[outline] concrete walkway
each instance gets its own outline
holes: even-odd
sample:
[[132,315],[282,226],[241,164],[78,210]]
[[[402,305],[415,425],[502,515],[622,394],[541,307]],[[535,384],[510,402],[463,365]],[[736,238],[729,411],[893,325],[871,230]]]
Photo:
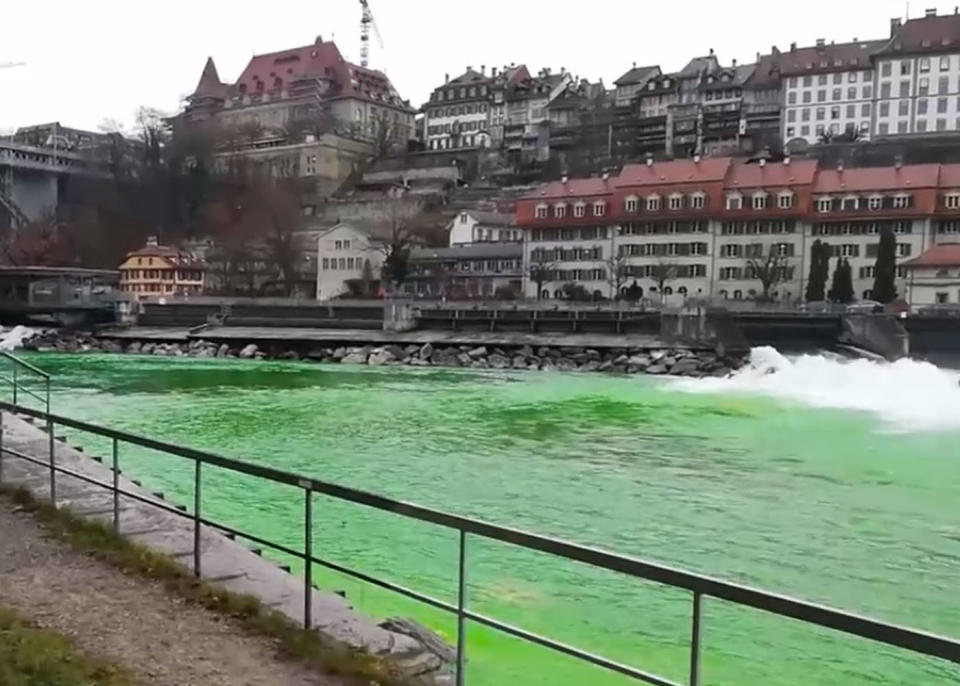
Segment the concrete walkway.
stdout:
[[[312,613],[314,629],[333,643],[349,649],[382,657],[403,674],[422,675],[421,682],[428,684],[445,683],[449,677],[441,672],[442,660],[412,637],[382,629],[374,620],[354,611],[346,600],[335,594],[317,591],[312,594]],[[219,583],[230,591],[256,596],[266,604],[298,622],[303,622],[303,580],[286,572],[269,560],[211,528],[201,527],[202,579]],[[193,526],[191,521],[121,496],[120,533],[154,550],[174,556],[188,568],[192,568]],[[104,522],[112,522],[112,495],[109,491],[64,474],[57,474],[57,506],[67,507],[76,514]],[[44,431],[19,417],[3,412],[4,450],[12,450],[46,461],[48,457],[48,437]],[[49,500],[49,469],[12,456],[3,454],[2,480],[5,485],[26,487],[40,500]],[[54,454],[58,465],[106,484],[112,481],[111,468],[57,440]],[[120,476],[120,487],[155,502],[162,502],[124,476]],[[133,602],[125,611],[137,615],[137,605]],[[60,579],[67,581],[70,574],[63,574]]]

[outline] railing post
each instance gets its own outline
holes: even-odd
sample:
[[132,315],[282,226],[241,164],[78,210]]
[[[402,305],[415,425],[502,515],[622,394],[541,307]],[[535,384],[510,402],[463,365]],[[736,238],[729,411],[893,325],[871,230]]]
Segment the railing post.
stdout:
[[304,625],[307,630],[311,629],[312,625],[312,491],[308,486],[305,490],[305,529],[304,552],[305,561],[304,604]]
[[115,437],[112,440],[112,465],[113,469],[112,482],[113,508],[113,530],[115,535],[119,534],[119,475],[120,471],[119,466],[118,441]]
[[462,528],[459,533],[459,557],[457,622],[456,671],[456,686],[465,686],[466,637],[465,625],[466,621],[465,613],[467,601],[466,546],[466,533]]
[[195,462],[195,486],[194,509],[194,575],[198,580],[201,576],[200,523],[201,515],[201,462],[198,458]]
[[700,686],[701,621],[702,607],[702,594],[698,591],[694,591],[693,598],[691,639],[690,676],[690,686]]
[[52,417],[48,414],[47,421],[49,448],[50,482],[50,501],[52,505],[56,506],[56,477],[55,454],[55,447],[54,424]]

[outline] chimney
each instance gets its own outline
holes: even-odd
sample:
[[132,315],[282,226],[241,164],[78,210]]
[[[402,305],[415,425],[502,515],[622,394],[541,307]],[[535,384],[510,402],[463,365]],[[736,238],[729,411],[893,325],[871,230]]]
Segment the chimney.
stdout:
[[791,53],[796,52],[797,47],[797,43],[796,42],[792,42],[790,45],[790,51]]
[[901,22],[900,18],[890,18],[890,38],[894,37],[900,28],[901,26]]
[[925,17],[935,17],[937,16],[937,12],[936,8],[929,8],[925,10]]
[[819,48],[823,48],[825,45],[825,39],[821,38],[817,38],[819,39],[816,39],[816,47]]
[[789,166],[791,162],[791,159],[789,155],[788,155],[784,157],[783,162],[784,166]]

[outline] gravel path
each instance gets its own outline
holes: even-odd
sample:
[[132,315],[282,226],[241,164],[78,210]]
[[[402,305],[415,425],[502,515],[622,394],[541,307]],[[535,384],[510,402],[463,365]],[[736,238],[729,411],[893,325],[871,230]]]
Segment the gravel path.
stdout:
[[281,660],[269,639],[251,635],[219,615],[188,604],[149,581],[125,575],[106,564],[72,550],[65,544],[48,539],[36,521],[0,498],[0,603],[39,625],[71,637],[81,651],[113,661],[127,668],[145,686],[356,686],[355,682],[336,677],[324,676],[296,664]]

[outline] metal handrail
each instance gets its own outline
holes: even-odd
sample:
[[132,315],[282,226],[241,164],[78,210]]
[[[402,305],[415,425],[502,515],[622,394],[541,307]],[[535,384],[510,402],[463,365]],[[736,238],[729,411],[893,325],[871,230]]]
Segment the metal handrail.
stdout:
[[[306,627],[312,627],[312,569],[313,563],[457,615],[457,685],[465,682],[465,622],[469,620],[627,676],[659,686],[678,686],[675,682],[479,614],[467,609],[466,576],[468,535],[490,539],[692,592],[690,686],[699,686],[702,604],[704,597],[712,597],[960,664],[960,641],[742,585],[641,559],[419,506],[369,492],[210,453],[0,401],[0,410],[45,419],[51,432],[56,424],[113,440],[113,481],[112,485],[55,465],[52,446],[49,463],[51,475],[64,474],[113,491],[115,528],[119,528],[119,497],[127,497],[194,521],[194,574],[201,576],[200,525],[211,526],[305,561],[304,620]],[[458,595],[456,605],[315,556],[312,551],[312,496],[316,493],[451,529],[459,532]],[[201,481],[203,464],[303,489],[304,497],[304,543],[302,552],[201,516]],[[189,513],[118,487],[120,442],[195,461],[193,513]],[[3,446],[2,426],[0,422],[0,480],[4,454],[46,466],[47,462]]]

